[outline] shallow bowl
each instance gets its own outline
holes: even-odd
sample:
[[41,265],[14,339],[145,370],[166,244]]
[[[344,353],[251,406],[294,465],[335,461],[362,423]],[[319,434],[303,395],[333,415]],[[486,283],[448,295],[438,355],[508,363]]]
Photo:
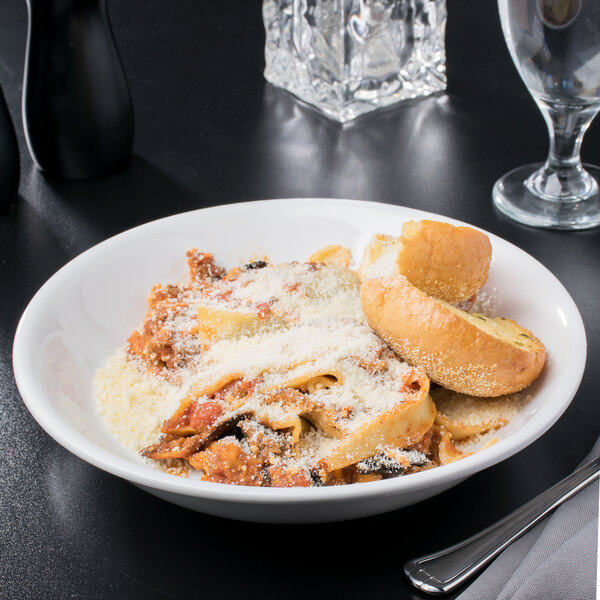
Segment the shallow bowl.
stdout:
[[213,253],[220,264],[231,266],[265,254],[274,262],[304,260],[323,245],[340,244],[349,247],[358,258],[373,233],[398,234],[404,221],[427,218],[465,225],[456,221],[416,210],[378,203],[325,199],[284,199],[211,207],[158,220],[122,233],[86,251],[57,272],[32,299],[19,324],[14,342],[13,365],[18,388],[33,417],[56,441],[87,462],[127,480],[158,497],[200,512],[248,521],[293,523],[337,521],[377,514],[397,509],[438,494],[477,472],[515,454],[542,435],[559,418],[575,395],[585,367],[586,343],[582,321],[575,304],[560,282],[541,263],[511,244],[489,233],[494,253],[486,293],[498,315],[510,317],[531,330],[546,344],[548,360],[541,376],[531,388],[532,399],[500,434],[498,444],[455,463],[402,477],[374,482],[335,487],[282,489],[248,487],[213,483],[170,475],[143,464],[108,433],[96,410],[92,390],[93,374],[143,320],[148,292],[154,284],[178,281],[187,277],[186,250],[193,246]]

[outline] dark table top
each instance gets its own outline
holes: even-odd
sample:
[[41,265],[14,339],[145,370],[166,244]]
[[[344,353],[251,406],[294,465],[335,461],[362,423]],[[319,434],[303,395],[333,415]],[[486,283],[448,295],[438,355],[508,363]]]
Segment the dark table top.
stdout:
[[[599,421],[600,291],[600,231],[577,233],[533,230],[508,221],[491,206],[493,181],[511,168],[544,158],[548,149],[545,124],[513,67],[503,41],[494,2],[450,1],[447,37],[448,93],[396,108],[342,128],[266,84],[262,78],[264,37],[259,0],[208,3],[189,0],[110,3],[113,25],[133,97],[136,125],[133,161],[127,170],[98,180],[74,182],[46,179],[33,165],[26,148],[20,114],[27,17],[25,1],[3,0],[0,12],[0,79],[17,131],[23,164],[19,203],[0,216],[0,592],[2,598],[177,598],[181,597],[292,598],[336,596],[347,598],[421,598],[405,581],[400,568],[406,559],[453,543],[493,522],[571,472],[590,450],[597,437]],[[472,223],[515,243],[550,269],[567,288],[581,311],[588,335],[588,363],[580,390],[559,423],[527,449],[439,496],[394,513],[347,523],[295,526],[249,524],[205,516],[161,501],[118,478],[85,463],[59,446],[34,422],[21,401],[11,371],[11,345],[18,319],[33,294],[60,266],[98,242],[141,223],[178,212],[225,203],[283,197],[333,197],[372,200],[418,208]],[[600,122],[593,123],[585,137],[583,159],[600,165]]]

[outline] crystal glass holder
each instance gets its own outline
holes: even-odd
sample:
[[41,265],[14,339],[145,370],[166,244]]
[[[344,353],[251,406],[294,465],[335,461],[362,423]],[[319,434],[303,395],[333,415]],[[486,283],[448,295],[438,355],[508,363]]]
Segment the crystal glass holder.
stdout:
[[401,101],[440,92],[446,89],[445,46],[446,0],[263,0],[263,15],[266,31],[265,57],[266,61],[265,77],[269,82],[290,92],[338,121],[345,122],[370,111]]

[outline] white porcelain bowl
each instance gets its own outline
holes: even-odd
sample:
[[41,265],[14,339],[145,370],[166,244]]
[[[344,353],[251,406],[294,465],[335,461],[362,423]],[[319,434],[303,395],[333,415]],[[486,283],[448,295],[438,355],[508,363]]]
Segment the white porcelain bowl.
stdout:
[[124,478],[155,495],[191,509],[225,517],[262,522],[324,522],[368,516],[403,507],[442,492],[471,475],[510,456],[540,437],[562,414],[578,389],[585,363],[586,345],[583,323],[574,302],[558,280],[536,260],[514,246],[490,234],[494,254],[487,288],[498,314],[512,318],[533,331],[547,345],[548,363],[532,390],[534,396],[493,447],[452,464],[399,478],[338,487],[285,489],[234,486],[172,476],[145,465],[109,435],[96,412],[91,388],[94,371],[120,347],[145,316],[147,293],[153,284],[184,279],[187,269],[184,251],[193,246],[213,253],[218,261],[230,267],[255,255],[267,254],[272,261],[304,260],[324,245],[337,243],[350,247],[358,259],[371,235],[377,232],[398,234],[405,220],[426,218],[461,223],[423,212],[384,204],[332,199],[285,199],[212,207],[155,221],[113,237],[80,255],[55,274],[38,292],[23,315],[15,337],[13,360],[16,380],[23,399],[35,419],[60,444],[89,463]]

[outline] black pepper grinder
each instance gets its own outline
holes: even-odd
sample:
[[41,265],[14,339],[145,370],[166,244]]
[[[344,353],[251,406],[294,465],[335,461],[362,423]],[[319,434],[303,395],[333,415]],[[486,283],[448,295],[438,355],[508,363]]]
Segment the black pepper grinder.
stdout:
[[0,212],[7,209],[10,205],[16,201],[19,182],[20,170],[20,162],[18,146],[14,128],[1,88],[0,89]]
[[131,96],[111,28],[106,0],[27,0],[29,12],[29,26],[24,80],[23,107],[24,126],[29,150],[37,166],[48,175],[70,179],[85,179],[97,177],[119,170],[129,163],[132,148],[134,124]]

